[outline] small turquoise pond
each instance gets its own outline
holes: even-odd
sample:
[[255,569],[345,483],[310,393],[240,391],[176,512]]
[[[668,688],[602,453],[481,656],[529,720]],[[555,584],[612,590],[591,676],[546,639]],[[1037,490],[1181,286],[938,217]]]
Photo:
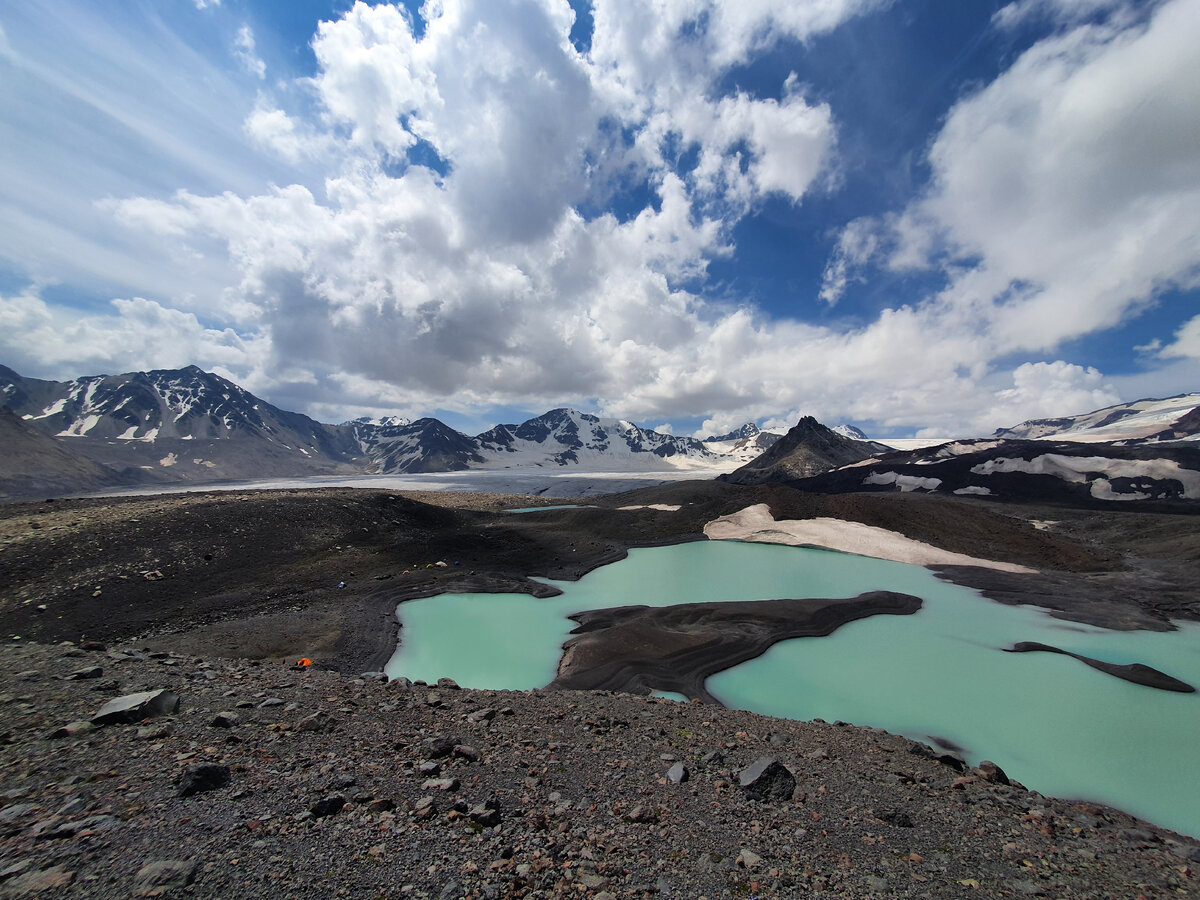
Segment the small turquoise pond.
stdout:
[[1093,800],[1112,805],[1184,833],[1200,837],[1200,694],[1170,693],[1128,683],[1064,656],[1045,653],[1009,654],[1000,651],[1018,641],[1038,641],[1114,663],[1141,662],[1200,687],[1200,626],[1185,623],[1176,633],[1116,632],[1053,619],[1034,607],[1007,607],[982,598],[977,592],[941,581],[924,568],[827,551],[737,542],[702,542],[631,551],[627,559],[595,570],[577,582],[550,582],[565,593],[543,600],[524,594],[450,594],[401,603],[402,643],[387,666],[388,675],[431,681],[446,675],[471,688],[534,689],[553,680],[561,646],[574,624],[564,617],[577,611],[633,604],[654,605],[799,597],[851,597],[868,590],[888,589],[921,596],[925,607],[913,616],[879,616],[847,624],[830,636],[781,641],[759,658],[711,676],[705,686],[727,705],[785,718],[840,720],[882,728],[926,741],[934,734],[964,747],[971,763],[991,758],[1016,779],[1045,794]]

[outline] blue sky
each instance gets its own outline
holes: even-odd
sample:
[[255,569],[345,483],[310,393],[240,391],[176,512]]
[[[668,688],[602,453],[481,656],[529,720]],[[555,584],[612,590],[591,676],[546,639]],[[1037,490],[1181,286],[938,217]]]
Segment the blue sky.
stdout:
[[0,12],[0,288],[0,360],[26,375],[52,378],[193,364],[227,375],[275,404],[333,422],[361,414],[435,415],[468,432],[566,405],[691,434],[723,431],[749,420],[778,428],[807,413],[881,436],[979,434],[1032,417],[1081,412],[1119,401],[1200,390],[1200,22],[1200,0],[1019,0],[1015,2],[718,0],[447,0],[430,6],[246,0],[145,0],[123,3],[12,0]]

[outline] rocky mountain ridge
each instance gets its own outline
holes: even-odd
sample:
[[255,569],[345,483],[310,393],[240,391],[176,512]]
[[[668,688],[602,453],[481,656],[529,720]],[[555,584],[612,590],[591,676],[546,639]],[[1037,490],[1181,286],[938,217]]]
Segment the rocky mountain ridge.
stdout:
[[1094,508],[1114,504],[1160,505],[1193,508],[1200,499],[1200,446],[1193,442],[1083,443],[1045,439],[1034,440],[964,440],[915,451],[892,451],[793,482],[801,490],[834,493],[891,491],[948,494],[1013,501],[1058,503],[1078,508]]
[[784,436],[763,453],[734,472],[721,476],[721,479],[737,484],[751,485],[774,481],[785,481],[817,475],[832,469],[866,459],[875,454],[887,453],[891,450],[883,445],[844,436],[823,425],[811,416],[805,416]]

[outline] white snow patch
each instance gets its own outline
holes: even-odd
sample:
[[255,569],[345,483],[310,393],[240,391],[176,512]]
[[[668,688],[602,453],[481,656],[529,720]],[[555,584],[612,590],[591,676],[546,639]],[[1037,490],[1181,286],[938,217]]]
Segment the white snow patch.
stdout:
[[[1114,478],[1173,480],[1180,482],[1183,488],[1183,496],[1188,499],[1200,499],[1200,471],[1182,468],[1176,461],[1164,459],[1142,460],[1122,460],[1105,457],[1073,457],[1056,454],[1045,454],[1030,460],[1015,458],[997,458],[972,467],[971,473],[987,475],[997,472],[1051,475],[1072,483],[1087,483],[1089,475],[1105,476],[1109,479]],[[1149,495],[1138,496],[1138,492],[1131,492],[1102,499],[1147,499]],[[1106,487],[1092,487],[1093,496],[1100,497],[1096,491],[1112,491],[1111,482],[1106,482]]]
[[1098,478],[1090,484],[1090,492],[1093,497],[1104,500],[1116,500],[1127,501],[1151,499],[1153,495],[1138,491],[1132,491],[1121,493],[1114,491],[1111,482],[1103,478]]
[[956,495],[962,495],[966,496],[970,495],[989,496],[993,493],[989,488],[981,486],[976,486],[972,485],[957,489],[952,492]]
[[55,415],[63,410],[67,402],[67,398],[61,398],[55,401],[51,406],[45,408],[39,416],[26,416],[26,418],[45,418]]
[[881,461],[879,457],[871,457],[871,458],[839,467],[839,470],[865,466],[877,463]]
[[76,420],[64,431],[59,433],[57,436],[83,436],[100,421],[101,415],[92,414]]
[[895,472],[874,472],[862,481],[864,485],[895,485],[903,492],[909,492],[917,490],[934,491],[940,487],[942,480],[937,478],[930,478],[900,474]]
[[678,511],[682,508],[681,505],[660,504],[652,504],[648,505],[638,505],[624,506],[617,509],[627,511],[647,509],[662,511]]
[[126,431],[116,437],[119,440],[135,440],[145,442],[153,442],[159,433],[159,427],[153,428],[140,438],[135,435],[140,426],[134,425],[129,427]]
[[173,452],[169,452],[166,456],[159,460],[158,464],[164,468],[176,465],[178,461],[176,454]]
[[1036,570],[1014,564],[977,558],[941,549],[929,544],[911,539],[897,532],[861,523],[831,518],[817,518],[805,520],[774,520],[767,504],[757,504],[730,515],[721,517],[705,525],[704,533],[711,540],[736,540],[797,546],[813,546],[871,557],[925,566],[950,565],[966,565],[1024,574],[1036,574]]

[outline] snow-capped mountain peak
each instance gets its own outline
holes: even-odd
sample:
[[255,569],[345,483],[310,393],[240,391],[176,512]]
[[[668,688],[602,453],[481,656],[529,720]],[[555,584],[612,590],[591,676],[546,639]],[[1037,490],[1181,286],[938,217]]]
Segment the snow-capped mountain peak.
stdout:
[[758,426],[752,422],[748,422],[736,429],[723,435],[710,435],[702,440],[705,443],[711,443],[735,441],[752,438],[759,434],[760,430]]
[[388,428],[406,426],[412,424],[412,420],[401,416],[390,415],[377,417],[363,416],[341,424],[348,426],[363,425]]
[[619,460],[626,463],[638,460],[645,466],[659,465],[668,458],[685,458],[713,462],[717,458],[694,439],[677,437],[643,429],[625,420],[609,419],[560,407],[517,425],[499,425],[477,436],[482,454],[492,457],[486,465],[490,467],[505,467],[513,465],[571,465],[585,462],[611,464]]
[[855,440],[865,441],[869,440],[866,434],[856,427],[847,423],[843,423],[836,426],[831,429],[833,432]]
[[22,378],[24,391],[23,418],[43,431],[62,437],[91,437],[113,440],[153,442],[161,438],[198,439],[223,439],[238,431],[255,431],[270,439],[279,428],[263,417],[268,411],[290,416],[263,403],[236,384],[191,365],[182,369],[89,376],[66,382],[48,382]]

